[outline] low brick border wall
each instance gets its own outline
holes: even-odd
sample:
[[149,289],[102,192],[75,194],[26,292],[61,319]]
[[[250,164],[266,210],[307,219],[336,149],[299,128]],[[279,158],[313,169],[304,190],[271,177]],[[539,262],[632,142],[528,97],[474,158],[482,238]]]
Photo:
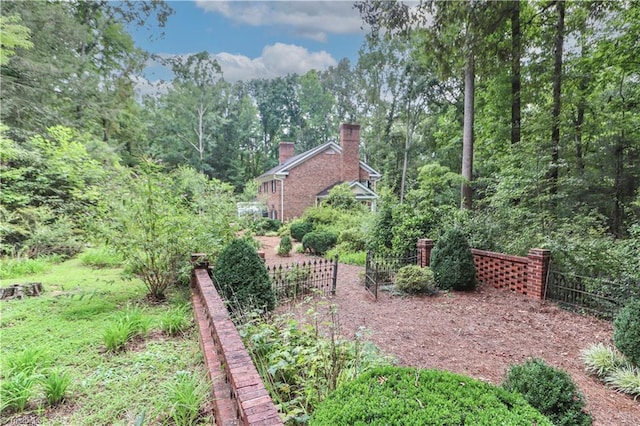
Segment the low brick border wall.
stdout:
[[[475,249],[471,249],[476,270],[476,278],[479,283],[488,284],[498,288],[506,288],[517,293],[536,299],[543,300],[550,260],[550,250],[533,248],[526,257],[505,254]],[[432,239],[421,239],[417,241],[418,259],[418,264],[424,267],[430,265],[430,258],[434,243]]]
[[194,265],[191,276],[191,291],[195,318],[200,332],[200,341],[209,377],[212,385],[213,399],[213,408],[216,424],[220,426],[245,425],[284,425],[251,359],[234,324],[231,320],[223,301],[217,292],[209,275],[206,263],[199,263]]

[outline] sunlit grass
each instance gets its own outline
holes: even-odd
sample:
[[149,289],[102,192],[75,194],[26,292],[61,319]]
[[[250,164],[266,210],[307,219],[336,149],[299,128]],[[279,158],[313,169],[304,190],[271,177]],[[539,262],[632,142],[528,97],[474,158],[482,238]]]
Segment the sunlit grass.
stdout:
[[[51,402],[62,398],[62,404],[69,404],[72,409],[63,411],[65,416],[52,421],[43,418],[41,423],[52,424],[95,425],[119,425],[134,424],[136,417],[144,413],[149,425],[150,419],[160,424],[170,422],[171,408],[167,387],[178,371],[188,371],[202,377],[206,376],[195,329],[191,328],[182,336],[172,337],[162,333],[162,324],[168,314],[182,308],[189,298],[185,291],[169,293],[165,304],[151,304],[147,302],[145,287],[139,280],[124,279],[120,268],[96,269],[82,265],[78,258],[51,267],[46,272],[10,280],[11,284],[23,282],[41,282],[45,290],[41,296],[3,302],[0,329],[2,336],[2,381],[13,387],[14,400],[28,412],[45,416],[46,410],[39,410],[51,397]],[[113,353],[108,352],[104,341],[105,330],[120,317],[135,325],[136,343],[125,351]],[[32,372],[9,382],[9,371],[27,370]],[[48,390],[45,380],[52,367],[63,373],[58,377],[51,378]],[[12,408],[7,415],[19,416]],[[0,286],[8,286],[9,282],[2,279]]]

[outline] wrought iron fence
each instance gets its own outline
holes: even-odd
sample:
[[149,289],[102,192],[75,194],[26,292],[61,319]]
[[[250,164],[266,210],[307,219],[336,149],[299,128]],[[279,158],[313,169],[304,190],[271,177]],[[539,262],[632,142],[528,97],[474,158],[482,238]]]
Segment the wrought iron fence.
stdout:
[[630,300],[634,298],[640,298],[640,282],[630,279],[620,279],[598,276],[581,275],[563,272],[550,268],[545,291],[545,299],[554,301],[564,308],[580,312],[588,313],[606,319],[612,319],[623,306]]
[[367,291],[377,300],[378,290],[379,288],[393,285],[397,271],[404,266],[417,263],[417,252],[413,251],[406,253],[402,256],[383,254],[376,254],[371,251],[367,253],[365,268],[365,280],[364,284]]
[[267,270],[271,279],[273,288],[275,292],[277,303],[299,300],[308,295],[314,294],[318,294],[326,296],[331,295],[335,295],[337,283],[337,279],[338,257],[334,259],[316,259],[303,262],[284,265],[267,266]]

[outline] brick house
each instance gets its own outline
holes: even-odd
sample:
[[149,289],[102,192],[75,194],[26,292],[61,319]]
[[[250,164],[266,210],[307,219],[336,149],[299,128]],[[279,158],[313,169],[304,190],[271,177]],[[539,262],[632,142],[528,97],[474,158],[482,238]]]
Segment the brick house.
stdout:
[[266,204],[270,218],[284,221],[301,216],[306,208],[317,205],[329,192],[331,188],[342,183],[347,183],[358,200],[374,209],[377,196],[375,192],[375,183],[382,175],[359,159],[360,126],[356,124],[341,124],[340,129],[340,144],[329,142],[302,153],[295,155],[293,142],[281,142],[279,146],[279,165],[269,170],[257,178],[259,185],[258,199]]

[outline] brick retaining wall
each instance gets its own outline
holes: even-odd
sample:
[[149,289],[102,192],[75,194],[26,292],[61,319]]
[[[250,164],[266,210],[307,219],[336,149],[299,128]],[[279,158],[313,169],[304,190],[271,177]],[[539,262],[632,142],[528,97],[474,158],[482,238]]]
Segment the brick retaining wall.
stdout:
[[[479,283],[492,285],[496,288],[506,288],[517,293],[537,299],[544,299],[546,280],[550,259],[550,251],[545,249],[534,249],[530,250],[526,257],[510,255],[475,249],[471,249],[476,270],[476,278]],[[423,266],[430,266],[430,258],[434,243],[432,239],[420,239],[417,244],[418,256],[418,265]]]
[[213,407],[216,425],[222,426],[245,425],[284,425],[250,357],[234,324],[231,320],[223,301],[217,292],[209,275],[206,264],[201,264],[194,267],[191,278],[191,288],[195,319],[200,331],[200,341],[209,377],[212,385],[213,399]]

